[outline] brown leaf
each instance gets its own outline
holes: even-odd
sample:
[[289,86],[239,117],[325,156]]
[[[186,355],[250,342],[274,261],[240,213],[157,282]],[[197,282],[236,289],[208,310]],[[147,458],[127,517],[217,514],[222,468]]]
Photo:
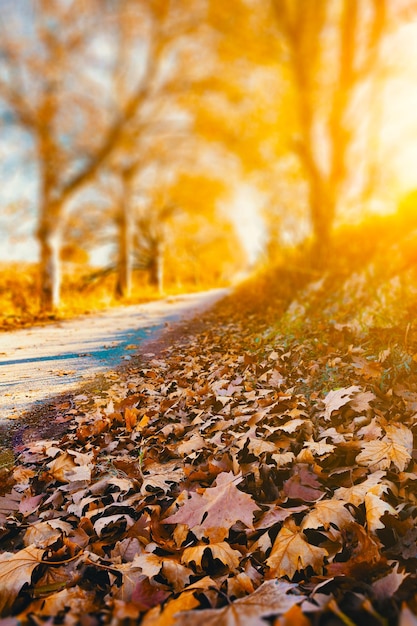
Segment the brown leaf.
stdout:
[[372,588],[375,595],[378,600],[391,599],[396,592],[404,581],[409,575],[408,573],[398,572],[399,563],[397,562],[390,573],[383,577],[372,583]]
[[87,613],[94,613],[97,608],[95,600],[95,592],[85,590],[77,586],[69,588],[59,591],[39,600],[31,605],[31,610],[37,615],[41,615],[45,617],[50,616],[55,616],[60,613],[62,613],[66,610],[70,612],[72,619],[80,618],[76,621],[80,621],[81,616]]
[[238,520],[251,529],[254,512],[259,509],[251,496],[237,489],[236,484],[242,480],[242,476],[234,476],[232,472],[227,473],[223,472],[216,477],[216,487],[205,489],[203,496],[196,493],[190,494],[190,498],[179,509],[176,513],[163,520],[164,523],[170,524],[174,523],[187,525],[198,538],[205,537],[212,537],[215,533],[217,542],[227,536],[230,529]]
[[284,492],[288,498],[292,499],[301,500],[307,502],[312,502],[317,500],[323,496],[324,492],[321,487],[320,483],[315,473],[310,470],[307,465],[303,464],[293,466],[293,474],[289,479],[284,482]]
[[305,596],[290,594],[295,585],[283,581],[271,580],[263,583],[259,588],[249,595],[238,600],[220,609],[208,609],[196,612],[179,613],[175,621],[175,626],[194,626],[197,622],[209,626],[265,626],[264,617],[283,614],[296,604],[301,603]]
[[162,567],[162,574],[163,576],[173,588],[175,592],[179,592],[184,589],[185,586],[189,584],[190,577],[193,575],[193,571],[189,568],[186,567],[174,559],[164,559]]
[[346,528],[342,530],[342,534],[344,541],[346,556],[347,560],[342,562],[333,562],[328,564],[327,569],[328,574],[332,576],[344,575],[360,579],[372,572],[375,567],[380,567],[380,563],[382,559],[379,548],[379,544],[372,538],[360,524],[353,522]]
[[162,604],[171,594],[165,589],[164,589],[159,585],[152,584],[147,577],[139,579],[132,593],[131,601],[139,606],[142,612],[143,611]]
[[9,553],[3,553],[0,557],[0,614],[4,615],[8,613],[12,607],[15,600],[23,586],[30,583],[33,571],[42,561],[44,550],[33,546],[29,546],[13,554]]
[[91,479],[92,459],[91,455],[77,453],[72,451],[73,452],[65,452],[59,455],[52,461],[48,465],[50,474],[57,480],[64,483],[81,480],[90,481]]

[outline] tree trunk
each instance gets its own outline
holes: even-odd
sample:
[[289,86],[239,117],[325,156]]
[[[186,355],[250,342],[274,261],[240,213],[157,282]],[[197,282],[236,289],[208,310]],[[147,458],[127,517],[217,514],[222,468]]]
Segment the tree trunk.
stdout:
[[122,198],[123,203],[118,220],[118,256],[116,292],[116,297],[122,298],[131,296],[132,280],[132,227],[131,218],[126,198]]
[[39,229],[38,237],[40,248],[40,278],[41,282],[40,289],[40,308],[43,313],[52,312],[59,307],[60,303],[61,281],[61,268],[60,259],[61,235],[58,229],[44,226]]
[[153,286],[157,288],[159,293],[162,294],[164,289],[163,278],[164,280],[164,264],[163,251],[163,247],[160,243],[155,245],[155,250],[154,255],[151,260],[149,266],[149,283]]
[[324,176],[317,170],[315,175],[310,175],[309,184],[309,201],[313,239],[311,259],[311,266],[316,269],[323,270],[328,262],[331,243],[332,230],[334,221],[337,198],[334,194],[333,190]]

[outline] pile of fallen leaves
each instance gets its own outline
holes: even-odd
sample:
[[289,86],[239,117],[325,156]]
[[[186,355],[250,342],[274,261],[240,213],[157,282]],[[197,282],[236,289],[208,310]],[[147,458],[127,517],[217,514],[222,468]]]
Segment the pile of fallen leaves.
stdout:
[[405,327],[406,342],[379,330],[378,339],[354,326],[345,300],[333,317],[308,306],[327,283],[307,285],[304,277],[297,285],[305,290],[289,305],[288,292],[280,293],[270,307],[248,303],[248,290],[237,293],[207,318],[205,327],[120,375],[101,397],[77,396],[72,406],[60,411],[59,419],[70,419],[67,434],[59,441],[19,442],[19,455],[4,496],[0,498],[1,545],[0,566],[0,609],[4,624],[142,624],[146,626],[192,626],[198,623],[223,626],[290,625],[417,625],[417,473],[414,417],[417,411],[417,368],[411,330]]

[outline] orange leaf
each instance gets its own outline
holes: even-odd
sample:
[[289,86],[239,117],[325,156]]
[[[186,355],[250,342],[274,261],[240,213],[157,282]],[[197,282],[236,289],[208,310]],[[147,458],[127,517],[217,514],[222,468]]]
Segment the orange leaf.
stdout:
[[126,426],[126,431],[131,432],[136,425],[137,423],[139,410],[135,408],[132,408],[126,407],[124,413],[125,422]]

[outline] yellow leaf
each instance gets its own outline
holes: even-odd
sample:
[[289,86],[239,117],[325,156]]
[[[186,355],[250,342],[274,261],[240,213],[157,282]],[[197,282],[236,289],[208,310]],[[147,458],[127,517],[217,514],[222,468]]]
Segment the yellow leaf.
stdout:
[[358,506],[364,502],[366,495],[370,488],[380,483],[381,479],[385,476],[386,472],[382,471],[375,471],[366,480],[358,484],[348,488],[342,487],[338,488],[335,492],[335,498],[354,505],[354,506]]
[[303,520],[301,527],[302,530],[307,529],[314,529],[322,527],[326,530],[328,530],[331,524],[335,524],[340,530],[347,526],[354,519],[346,507],[344,502],[340,500],[331,499],[316,502],[313,508]]
[[212,554],[213,559],[218,559],[231,570],[234,570],[239,564],[242,556],[240,552],[231,548],[229,544],[225,542],[218,542],[220,543],[201,544],[191,547],[185,549],[181,561],[188,564],[194,561],[198,569],[202,569],[202,559],[206,550],[209,550]]
[[335,390],[331,390],[324,399],[325,410],[324,415],[324,419],[330,419],[333,412],[337,410],[350,402],[350,401],[354,395],[361,391],[361,388],[357,386],[351,386],[347,388],[343,388]]
[[284,524],[277,536],[273,545],[271,553],[266,562],[271,571],[270,574],[279,578],[286,576],[292,578],[296,572],[311,566],[316,573],[321,573],[324,559],[329,554],[326,550],[308,543],[303,533],[295,524],[294,520],[287,520]]
[[385,436],[382,440],[364,442],[362,445],[362,451],[357,455],[356,460],[358,464],[367,466],[373,470],[384,470],[389,468],[392,462],[396,466],[399,471],[403,471],[411,459],[411,454],[404,445],[396,443]]
[[380,497],[384,491],[386,491],[387,487],[383,485],[376,485],[368,491],[365,497],[365,503],[367,526],[370,531],[374,533],[377,530],[385,527],[379,518],[386,512],[396,516],[396,512],[394,508]]
[[179,596],[178,598],[168,601],[161,612],[159,606],[152,609],[146,614],[141,622],[142,626],[172,626],[175,622],[175,615],[182,611],[188,611],[194,609],[199,605],[199,601],[194,596],[192,591],[186,591]]

